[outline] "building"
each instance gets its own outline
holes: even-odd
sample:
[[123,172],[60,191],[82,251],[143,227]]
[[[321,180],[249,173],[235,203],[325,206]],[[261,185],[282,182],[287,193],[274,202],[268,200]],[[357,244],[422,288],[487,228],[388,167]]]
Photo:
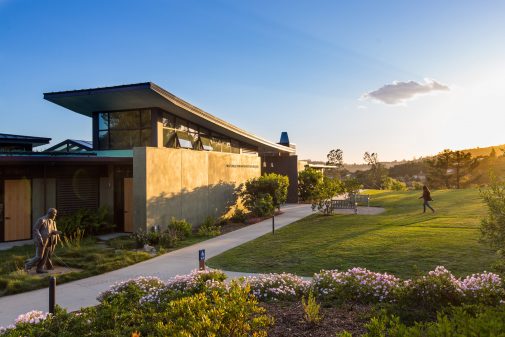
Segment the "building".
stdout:
[[[0,241],[29,239],[31,223],[49,207],[56,207],[62,215],[69,214],[81,208],[95,209],[103,205],[112,209],[111,219],[120,231],[130,232],[148,229],[154,225],[166,226],[172,217],[184,218],[197,227],[209,215],[219,217],[235,202],[233,191],[239,184],[264,172],[289,173],[291,188],[287,201],[296,202],[297,170],[297,158],[294,146],[270,142],[226,122],[177,97],[151,82],[119,86],[45,93],[44,99],[90,118],[93,127],[92,149],[85,149],[86,143],[68,140],[41,152],[32,152],[27,145],[24,151],[2,151],[0,155]],[[37,137],[28,137],[33,146],[44,143]]]

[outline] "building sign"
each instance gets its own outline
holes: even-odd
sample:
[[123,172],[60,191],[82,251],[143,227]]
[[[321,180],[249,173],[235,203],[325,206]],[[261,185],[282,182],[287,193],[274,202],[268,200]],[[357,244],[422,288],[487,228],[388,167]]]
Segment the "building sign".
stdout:
[[259,166],[258,165],[254,165],[238,164],[227,164],[226,167],[231,168],[259,168]]

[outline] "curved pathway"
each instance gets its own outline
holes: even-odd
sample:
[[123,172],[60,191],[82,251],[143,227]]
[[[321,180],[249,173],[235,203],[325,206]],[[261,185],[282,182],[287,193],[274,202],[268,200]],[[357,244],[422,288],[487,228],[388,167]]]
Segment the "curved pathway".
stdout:
[[[99,293],[106,290],[114,283],[136,277],[149,275],[158,277],[164,280],[179,275],[186,274],[198,267],[198,252],[201,248],[206,250],[206,258],[211,258],[244,243],[271,232],[272,228],[271,218],[258,223],[166,254],[120,269],[103,274],[67,283],[57,286],[56,297],[56,303],[70,311],[77,310],[81,308],[98,304],[96,298]],[[19,294],[0,297],[0,326],[10,325],[18,315],[33,310],[48,311],[48,289],[46,288]],[[283,227],[307,216],[312,214],[311,206],[302,204],[289,204],[282,208],[283,213],[275,218],[276,229]],[[378,210],[372,211],[373,207],[358,207],[358,214],[377,214]],[[227,272],[229,277],[244,276],[249,274],[234,272]],[[342,211],[349,211],[351,215],[354,210],[338,210]]]

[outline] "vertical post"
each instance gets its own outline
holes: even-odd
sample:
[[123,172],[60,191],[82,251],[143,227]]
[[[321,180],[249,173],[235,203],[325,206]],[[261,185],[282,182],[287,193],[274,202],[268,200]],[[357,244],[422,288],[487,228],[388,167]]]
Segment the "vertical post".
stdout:
[[275,210],[274,213],[272,216],[272,233],[274,236],[275,232]]
[[49,279],[49,313],[54,314],[55,310],[55,302],[56,282],[56,278],[53,276],[52,275]]
[[205,249],[201,249],[200,251],[199,249],[199,270],[205,270]]

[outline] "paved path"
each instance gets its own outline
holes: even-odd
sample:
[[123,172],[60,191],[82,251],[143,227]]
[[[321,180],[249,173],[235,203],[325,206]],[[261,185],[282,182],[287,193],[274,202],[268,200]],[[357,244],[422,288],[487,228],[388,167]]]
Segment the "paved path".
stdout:
[[[157,276],[164,280],[177,275],[186,274],[198,267],[198,249],[205,249],[207,259],[258,237],[271,231],[271,218],[259,223],[210,239],[200,243],[177,250],[125,268],[88,278],[63,284],[57,287],[57,294],[56,303],[72,311],[97,304],[96,298],[99,293],[109,288],[113,283],[143,275]],[[48,307],[48,288],[0,298],[0,326],[11,324],[18,315],[33,310],[47,311]],[[300,205],[294,204],[283,207],[283,214],[275,217],[276,228],[280,228],[304,217],[312,213],[310,205]],[[233,277],[245,274],[230,272],[228,276]]]

